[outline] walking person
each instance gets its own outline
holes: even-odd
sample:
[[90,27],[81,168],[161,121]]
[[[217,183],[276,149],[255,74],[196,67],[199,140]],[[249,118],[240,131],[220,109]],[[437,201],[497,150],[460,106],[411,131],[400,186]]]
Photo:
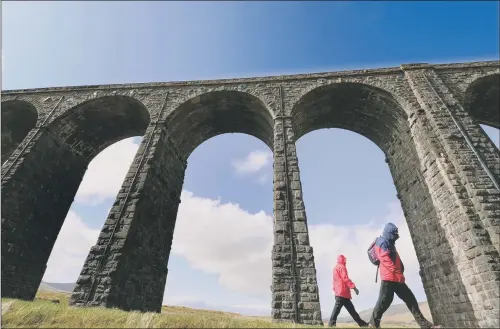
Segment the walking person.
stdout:
[[346,259],[344,255],[339,255],[337,259],[337,263],[333,270],[333,290],[335,294],[335,304],[329,321],[328,326],[332,327],[336,325],[337,318],[343,306],[344,306],[357,324],[361,327],[367,327],[368,323],[361,319],[350,299],[352,299],[350,289],[353,289],[358,296],[359,291],[349,277],[346,266]]
[[379,297],[373,312],[370,322],[370,327],[374,327],[379,328],[382,316],[392,303],[395,294],[406,304],[418,324],[422,328],[441,328],[441,326],[436,326],[425,318],[420,309],[417,301],[413,293],[405,283],[404,270],[404,266],[396,249],[395,242],[399,237],[398,228],[392,222],[385,225],[382,235],[376,239],[368,251],[369,257],[374,264],[379,266],[380,270],[381,283]]

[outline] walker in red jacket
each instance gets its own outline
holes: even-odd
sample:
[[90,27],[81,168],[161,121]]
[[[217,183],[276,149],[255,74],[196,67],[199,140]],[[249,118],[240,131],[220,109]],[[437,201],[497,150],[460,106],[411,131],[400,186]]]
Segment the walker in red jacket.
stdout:
[[380,274],[381,278],[381,286],[378,300],[372,314],[370,325],[379,329],[381,319],[383,314],[390,306],[393,300],[395,294],[404,301],[421,328],[440,328],[440,325],[433,325],[433,323],[427,320],[421,312],[417,301],[413,293],[405,283],[404,270],[404,266],[398,253],[395,246],[395,242],[399,239],[398,227],[392,223],[387,223],[384,228],[382,235],[376,239],[373,248],[376,257],[379,261]]
[[357,323],[361,327],[367,327],[368,323],[361,319],[359,315],[356,311],[351,301],[352,298],[350,290],[351,289],[355,290],[356,294],[360,294],[354,283],[349,278],[346,266],[346,259],[344,255],[339,255],[337,259],[337,264],[333,270],[333,290],[335,294],[335,305],[328,324],[331,327],[336,325],[337,318],[343,306],[345,306],[350,315]]

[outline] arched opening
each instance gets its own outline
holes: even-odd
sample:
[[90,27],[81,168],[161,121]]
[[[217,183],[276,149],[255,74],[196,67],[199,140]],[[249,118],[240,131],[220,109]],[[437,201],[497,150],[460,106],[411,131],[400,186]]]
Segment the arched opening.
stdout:
[[[196,156],[218,139],[222,140],[239,139],[238,135],[222,135],[230,133],[239,133],[253,136],[268,146],[268,150],[262,147],[258,149],[267,151],[273,147],[273,118],[271,113],[260,99],[247,93],[235,91],[216,91],[197,96],[181,104],[167,119],[167,129],[170,143],[174,146],[176,156],[170,152],[164,153],[163,158],[179,156],[192,162]],[[161,243],[163,249],[168,251],[164,262],[170,264],[170,252],[174,235],[183,235],[188,228],[191,214],[195,211],[193,204],[203,202],[201,197],[210,195],[214,199],[221,196],[206,194],[202,190],[198,196],[188,189],[180,196],[184,184],[185,170],[189,172],[190,164],[186,167],[178,166],[172,167],[170,176],[183,178],[175,180],[169,180],[168,194],[177,194],[169,198],[164,207],[177,210],[170,214],[174,218],[165,218],[161,234],[155,235],[156,243]],[[175,256],[177,249],[173,250],[174,259],[172,265],[182,266],[186,261],[190,255],[189,250],[182,246],[182,241],[178,240],[177,256],[185,256],[184,261]],[[168,282],[165,287],[165,277],[161,282],[168,293],[164,296],[165,302],[170,302],[168,290],[172,290],[174,301],[176,292]],[[149,263],[157,261],[143,257],[134,257],[137,261],[137,267],[148,265],[139,263]],[[234,241],[227,235],[220,238],[233,242],[235,252],[242,241]],[[213,250],[207,245],[203,252],[221,252],[221,250]],[[205,215],[201,214],[199,220],[211,220]],[[269,218],[261,218],[262,223],[266,222]],[[226,257],[230,256],[230,250],[226,250]],[[211,178],[203,174],[205,181]],[[272,229],[268,233],[272,238]],[[197,265],[198,269],[202,267],[201,263]],[[210,268],[214,275],[215,268]],[[179,206],[179,198],[183,200]],[[183,222],[179,223],[180,216]],[[203,167],[208,164],[204,162]],[[192,232],[196,231],[193,227]],[[217,156],[213,154],[208,156]]]
[[186,159],[196,147],[209,138],[226,133],[244,133],[259,139],[272,149],[273,143],[273,118],[270,112],[262,101],[256,97],[246,93],[234,91],[216,91],[200,95],[183,103],[167,120],[167,126],[171,139]]
[[12,153],[28,134],[35,126],[38,119],[37,109],[32,104],[25,101],[15,100],[1,102],[1,162],[4,163],[9,158]]
[[2,191],[2,296],[29,299],[33,298],[44,274],[47,261],[85,173],[91,160],[105,148],[123,139],[144,134],[150,120],[148,110],[137,100],[124,96],[107,96],[85,102],[67,111],[48,125],[46,130],[37,138],[33,147],[25,154],[9,177],[3,178]]
[[500,129],[484,124],[480,124],[480,126],[483,130],[486,135],[488,136],[491,141],[497,148],[498,149],[500,149]]
[[230,312],[253,316],[269,316],[270,312],[271,259],[270,255],[273,242],[273,187],[272,152],[261,140],[245,134],[235,133],[216,136],[205,141],[194,150],[189,157],[173,237],[172,248],[168,262],[168,278],[166,283],[163,304]]
[[107,147],[91,160],[59,233],[47,263],[47,267],[39,289],[41,293],[55,289],[68,293],[72,292],[90,249],[96,242],[103,225],[119,191],[141,142],[142,137],[131,137],[119,141]]
[[[310,239],[314,252],[323,321],[328,322],[334,306],[335,299],[332,294],[332,270],[336,263],[338,254],[346,256],[349,275],[360,291],[360,296],[353,294],[353,303],[364,321],[370,321],[371,311],[376,303],[379,291],[379,282],[375,283],[376,267],[371,264],[366,257],[366,250],[371,242],[380,235],[385,223],[391,222],[399,226],[400,238],[396,244],[399,253],[404,263],[406,282],[421,304],[421,310],[428,319],[432,320],[419,271],[420,267],[413,244],[389,169],[385,161],[385,156],[381,149],[367,138],[354,132],[338,128],[314,130],[301,137],[297,144],[297,155],[299,159],[304,202],[306,206]],[[394,302],[382,319],[382,327],[415,324],[409,309],[396,297]],[[337,319],[337,326],[342,328],[344,324],[356,325],[344,307]]]
[[[98,240],[97,244],[91,251],[70,301],[71,305],[97,305],[109,307],[116,307],[127,310],[160,311],[168,272],[167,266],[169,262],[188,157],[202,143],[210,138],[227,133],[242,133],[256,137],[271,148],[273,144],[273,116],[264,103],[256,97],[246,93],[234,91],[217,91],[201,95],[186,101],[175,109],[165,120],[165,129],[158,129],[154,136],[155,140],[151,155],[148,159],[148,169],[144,179],[141,183],[140,192],[133,204],[135,209],[128,215],[126,223],[114,231],[122,212],[112,210]],[[99,250],[103,250],[107,245],[110,235],[119,231],[124,237],[115,250],[127,250],[120,253],[118,262],[112,252],[107,252],[103,267],[96,267],[92,261],[96,255],[102,256]],[[116,269],[111,277],[102,268],[110,264]],[[129,204],[119,196],[115,204]],[[104,297],[101,291],[107,291]],[[93,279],[88,280],[90,274]],[[183,198],[190,196],[185,194]]]
[[500,99],[499,95],[500,85],[500,74],[491,74],[476,80],[466,89],[464,103],[467,111],[477,123],[486,125],[500,129]]
[[[375,306],[379,284],[374,283],[375,269],[373,265],[369,275],[364,271],[355,275],[357,261],[370,264],[366,257],[366,250],[371,242],[379,235],[385,222],[401,220],[399,216],[404,216],[408,229],[406,238],[403,233],[396,246],[403,245],[403,239],[411,237],[413,248],[403,247],[399,254],[411,255],[415,252],[418,262],[413,264],[414,268],[406,268],[416,285],[423,285],[434,320],[440,321],[440,315],[456,307],[446,299],[458,292],[468,298],[464,287],[456,282],[459,272],[453,260],[450,246],[444,238],[445,234],[439,222],[428,188],[425,183],[416,149],[410,131],[407,115],[398,102],[386,91],[367,85],[352,83],[341,83],[319,87],[304,95],[292,109],[292,120],[298,141],[299,154],[311,152],[302,148],[300,138],[310,132],[325,128],[340,128],[362,135],[374,143],[382,152],[375,152],[372,147],[356,148],[360,137],[343,131],[335,131],[329,135],[339,137],[338,143],[344,146],[344,152],[333,156],[322,155],[321,162],[330,159],[328,172],[323,175],[331,177],[331,181],[325,178],[324,183],[328,182],[335,187],[322,186],[331,197],[328,202],[329,215],[325,215],[314,209],[314,201],[309,207],[309,192],[313,184],[308,182],[307,168],[301,170],[305,175],[303,181],[305,202],[309,222],[320,216],[323,220],[315,234],[314,223],[311,230],[311,243],[320,264],[322,256],[327,264],[323,270],[328,272],[318,275],[322,298],[324,318],[328,318],[332,311],[331,272],[337,260],[322,245],[328,235],[327,225],[337,228],[331,231],[331,249],[339,250],[351,257],[352,277],[361,275],[359,284],[367,284],[365,289],[376,292],[374,296],[363,295],[367,305]],[[381,208],[389,205],[373,205],[373,201],[366,204],[358,203],[369,185],[378,181],[371,175],[376,175],[370,162],[383,160],[383,154],[388,165],[400,204],[391,202],[389,217],[381,213]],[[370,216],[368,212],[359,212],[362,218],[350,218],[349,210],[340,210],[343,204],[349,207],[367,208],[370,203],[378,216]],[[355,170],[347,180],[343,170],[349,162],[347,158],[355,158],[362,162],[350,165]],[[446,256],[446,261],[438,262],[434,261],[434,252]],[[371,196],[374,200],[395,190],[386,187],[385,192]],[[361,153],[373,153],[373,160],[364,159]],[[441,278],[439,291],[435,290],[437,276]],[[335,189],[341,190],[342,198],[335,198]],[[415,275],[422,268],[422,283]],[[327,132],[319,131],[314,134],[327,136]],[[322,138],[322,146],[329,143]],[[339,186],[342,182],[353,185]],[[351,236],[341,238],[340,233]],[[356,145],[349,142],[358,139]],[[355,243],[364,243],[360,248]],[[361,138],[365,145],[370,143]],[[353,201],[347,202],[346,195]],[[378,175],[384,175],[381,168]],[[370,198],[365,194],[365,202]],[[302,169],[304,161],[300,159]],[[337,166],[335,162],[344,162]],[[419,287],[410,287],[416,291]],[[401,232],[405,232],[404,224]],[[357,176],[360,171],[364,173]]]
[[469,115],[475,123],[469,126],[468,133],[473,140],[475,146],[489,170],[497,177],[497,182],[500,177],[500,153],[499,148],[500,128],[500,100],[499,96],[500,84],[500,74],[492,74],[480,78],[472,82],[466,90],[464,100],[464,106]]

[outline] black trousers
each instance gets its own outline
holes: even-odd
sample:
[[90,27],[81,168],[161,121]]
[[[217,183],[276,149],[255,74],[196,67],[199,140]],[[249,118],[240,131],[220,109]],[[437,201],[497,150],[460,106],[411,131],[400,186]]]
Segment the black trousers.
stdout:
[[369,324],[368,323],[361,319],[359,315],[356,311],[354,306],[350,299],[342,297],[336,296],[335,299],[335,305],[332,312],[328,325],[329,326],[335,326],[337,318],[343,306],[345,306],[345,307],[349,313],[356,323],[360,326],[366,326]]
[[370,323],[374,326],[378,328],[380,327],[380,321],[384,313],[390,306],[393,300],[395,294],[406,304],[418,324],[422,328],[430,328],[433,324],[424,317],[419,308],[418,303],[413,293],[405,283],[401,283],[388,281],[381,281],[380,291],[378,300],[374,309]]

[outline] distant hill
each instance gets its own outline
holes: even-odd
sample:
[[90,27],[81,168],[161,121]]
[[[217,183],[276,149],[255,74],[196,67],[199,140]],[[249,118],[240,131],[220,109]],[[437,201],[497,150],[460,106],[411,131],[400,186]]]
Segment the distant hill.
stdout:
[[66,292],[71,293],[76,285],[76,283],[56,283],[44,282],[42,281],[40,285],[38,290],[42,291],[57,292]]
[[[413,316],[405,304],[392,304],[389,308],[384,314],[382,319],[381,324],[416,324]],[[430,321],[432,321],[432,318],[428,304],[425,300],[424,302],[419,302],[419,306],[424,316]],[[370,320],[374,308],[372,308],[358,312],[361,318],[366,321]],[[353,319],[349,316],[345,316],[347,317],[338,318],[337,322],[342,323],[354,323]],[[329,318],[325,318],[324,321],[328,322]]]
[[[59,283],[43,282],[40,285],[38,290],[43,292],[66,293],[72,293],[76,283]],[[250,316],[260,317],[269,315],[269,312],[256,309],[255,310],[234,306],[225,307],[225,312],[230,312]],[[183,306],[196,309],[202,309],[214,311],[219,311],[218,306],[214,305],[201,301],[187,301],[183,303]]]

